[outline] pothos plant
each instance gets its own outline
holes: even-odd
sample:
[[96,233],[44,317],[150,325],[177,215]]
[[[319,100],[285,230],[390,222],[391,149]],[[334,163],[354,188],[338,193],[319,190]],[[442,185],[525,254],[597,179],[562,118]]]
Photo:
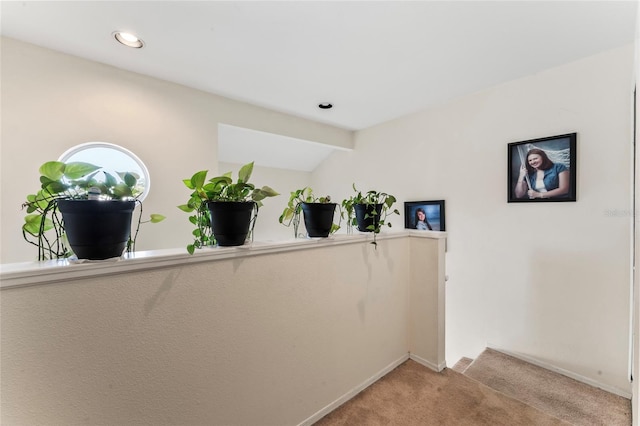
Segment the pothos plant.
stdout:
[[[294,234],[297,239],[298,236],[298,232],[300,221],[300,216],[302,212],[302,203],[320,203],[325,204],[332,203],[330,196],[315,196],[311,187],[305,187],[290,193],[290,197],[288,203],[279,218],[279,223],[280,223],[288,227],[293,225],[294,229]],[[334,222],[331,227],[330,234],[334,233],[340,228],[340,224]]]
[[191,255],[198,248],[214,245],[215,241],[211,224],[211,215],[206,203],[210,201],[233,202],[245,202],[254,201],[257,208],[262,207],[262,199],[279,195],[280,194],[268,186],[257,188],[249,180],[253,171],[254,162],[243,165],[239,170],[237,180],[234,184],[231,171],[219,176],[206,180],[208,170],[203,170],[196,173],[189,179],[184,179],[183,182],[187,188],[193,191],[186,204],[178,205],[179,209],[190,214],[189,221],[196,226],[192,233],[195,241],[187,246],[187,250]]
[[360,205],[364,212],[362,216],[363,221],[366,225],[363,231],[368,232],[373,232],[373,239],[372,244],[377,247],[376,235],[381,231],[383,226],[392,227],[392,223],[386,219],[393,214],[400,215],[398,209],[392,209],[393,204],[397,201],[393,195],[373,190],[368,191],[364,194],[356,188],[355,183],[351,185],[356,194],[343,200],[342,203],[342,215],[347,221],[347,229],[350,233],[353,226],[358,226],[358,221],[356,213],[356,206]]
[[139,176],[131,172],[120,172],[110,173],[100,166],[83,162],[73,162],[49,161],[39,167],[41,188],[34,194],[29,194],[22,206],[26,211],[25,222],[22,227],[23,237],[28,243],[38,247],[38,260],[70,257],[73,253],[66,238],[64,224],[58,205],[58,200],[85,200],[89,199],[135,201],[141,206],[136,229],[134,235],[128,237],[127,252],[135,251],[135,243],[141,224],[147,222],[156,223],[162,221],[165,217],[159,214],[151,214],[149,220],[142,221],[142,204],[137,198],[144,190],[139,184]]

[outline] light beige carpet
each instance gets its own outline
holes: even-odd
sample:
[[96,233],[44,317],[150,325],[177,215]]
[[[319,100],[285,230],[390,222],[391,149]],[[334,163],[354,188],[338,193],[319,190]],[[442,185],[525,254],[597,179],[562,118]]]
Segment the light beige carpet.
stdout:
[[627,399],[590,386],[567,377],[491,349],[487,349],[464,370],[465,375],[481,382],[494,389],[575,425],[603,425],[610,426],[631,424],[631,402]]
[[466,357],[462,357],[452,368],[453,370],[459,373],[463,374],[466,369],[473,361],[472,359]]
[[316,423],[321,426],[340,425],[364,425],[368,426],[387,425],[446,425],[459,426],[489,425],[493,426],[504,425],[514,426],[525,425],[565,425],[567,424],[523,403],[497,392],[478,382],[450,369],[437,373],[413,361],[409,360],[402,364],[346,403]]

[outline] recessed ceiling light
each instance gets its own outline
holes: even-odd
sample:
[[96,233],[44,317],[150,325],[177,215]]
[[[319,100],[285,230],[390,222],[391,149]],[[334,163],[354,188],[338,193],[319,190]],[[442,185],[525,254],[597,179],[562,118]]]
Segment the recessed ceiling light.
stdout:
[[322,103],[321,103],[317,106],[321,109],[329,109],[333,107],[334,106],[330,103],[326,102]]
[[136,36],[130,33],[126,32],[117,31],[112,34],[118,42],[129,47],[136,48],[141,48],[144,46],[144,42]]

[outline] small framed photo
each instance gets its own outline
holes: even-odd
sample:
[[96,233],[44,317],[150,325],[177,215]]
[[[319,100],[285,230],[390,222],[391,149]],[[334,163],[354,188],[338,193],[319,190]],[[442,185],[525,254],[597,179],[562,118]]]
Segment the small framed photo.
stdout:
[[445,207],[444,200],[437,200],[433,201],[404,202],[405,210],[405,228],[408,229],[427,230],[440,231],[445,231]]
[[576,201],[576,147],[577,133],[562,135],[510,143],[508,145],[508,202],[551,202]]

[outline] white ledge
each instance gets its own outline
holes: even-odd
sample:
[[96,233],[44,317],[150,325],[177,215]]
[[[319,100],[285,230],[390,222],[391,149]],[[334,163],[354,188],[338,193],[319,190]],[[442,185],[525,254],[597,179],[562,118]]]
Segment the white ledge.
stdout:
[[[341,234],[326,238],[308,239],[297,239],[278,241],[258,241],[240,246],[207,248],[196,251],[193,255],[189,255],[184,248],[141,251],[115,259],[100,261],[75,261],[66,259],[5,264],[0,265],[0,286],[2,290],[11,288],[46,284],[66,281],[90,276],[111,275],[177,265],[214,261],[225,259],[251,256],[347,244],[366,243],[374,241],[372,234],[357,232],[349,235]],[[378,234],[377,240],[411,237],[435,239],[443,239],[447,236],[446,232],[405,230],[403,231]]]

